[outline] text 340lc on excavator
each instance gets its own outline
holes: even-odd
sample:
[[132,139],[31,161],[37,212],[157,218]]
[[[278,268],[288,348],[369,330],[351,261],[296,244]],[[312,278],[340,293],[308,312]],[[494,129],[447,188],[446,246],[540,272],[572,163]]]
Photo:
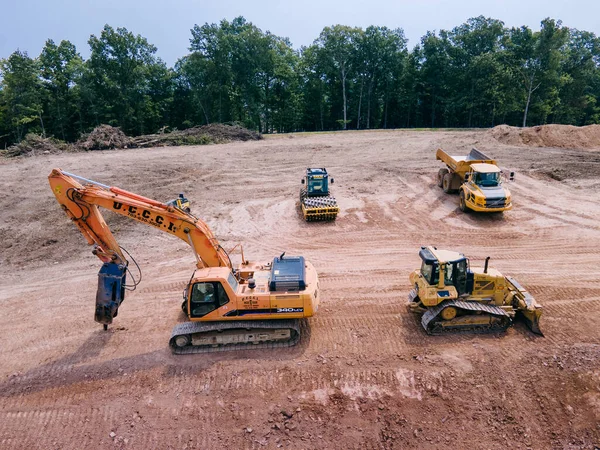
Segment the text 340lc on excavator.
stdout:
[[174,327],[170,341],[171,348],[175,354],[197,353],[232,349],[290,347],[300,340],[300,320],[311,316],[318,310],[318,278],[314,267],[301,256],[279,256],[266,265],[245,261],[242,251],[242,263],[235,269],[228,255],[205,223],[183,209],[83,178],[54,168],[49,177],[50,185],[59,203],[90,244],[94,246],[93,252],[103,263],[98,275],[95,320],[107,327],[117,315],[119,307],[124,299],[128,269],[128,261],[101,214],[99,206],[180,238],[190,246],[196,259],[196,268],[184,292],[183,310],[190,320]]
[[441,334],[447,332],[465,331],[475,333],[503,331],[511,326],[515,317],[521,317],[534,333],[542,335],[539,325],[542,308],[528,292],[512,277],[504,276],[496,270],[488,267],[489,256],[483,268],[471,267],[467,258],[461,253],[438,249],[434,247],[422,247],[419,254],[422,261],[421,268],[410,274],[410,282],[414,288],[409,295],[409,309],[421,315],[421,324],[428,334]]

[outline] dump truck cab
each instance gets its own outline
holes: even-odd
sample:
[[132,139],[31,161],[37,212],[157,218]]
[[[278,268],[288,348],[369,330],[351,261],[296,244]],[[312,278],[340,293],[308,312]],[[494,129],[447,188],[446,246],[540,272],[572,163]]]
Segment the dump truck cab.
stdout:
[[334,183],[334,178],[329,179],[329,176],[325,168],[307,168],[305,177],[302,181],[302,184],[306,184],[306,193],[308,197],[312,197],[325,196],[329,195],[329,182]]
[[503,185],[502,172],[495,164],[482,163],[470,164],[470,169],[465,176],[464,182],[459,189],[460,206],[462,211],[471,210],[481,212],[499,212],[512,209],[512,204],[510,191]]

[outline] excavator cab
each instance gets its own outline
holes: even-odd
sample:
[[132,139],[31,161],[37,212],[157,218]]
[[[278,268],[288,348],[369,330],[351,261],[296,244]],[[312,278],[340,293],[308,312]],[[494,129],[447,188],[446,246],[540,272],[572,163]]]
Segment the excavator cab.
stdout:
[[305,178],[301,182],[307,186],[306,192],[308,197],[327,196],[329,193],[329,181],[334,184],[334,179],[329,180],[329,177],[326,168],[307,168]]
[[191,288],[190,309],[190,317],[202,317],[229,302],[229,298],[221,283],[217,281],[207,281],[205,282],[197,282],[193,284]]
[[[184,291],[184,300],[182,304],[182,311],[191,318],[201,318],[223,306],[230,302],[229,290],[234,296],[239,283],[231,271],[226,278],[219,276],[211,276],[212,279],[192,279]],[[188,309],[188,300],[189,302],[189,312]]]

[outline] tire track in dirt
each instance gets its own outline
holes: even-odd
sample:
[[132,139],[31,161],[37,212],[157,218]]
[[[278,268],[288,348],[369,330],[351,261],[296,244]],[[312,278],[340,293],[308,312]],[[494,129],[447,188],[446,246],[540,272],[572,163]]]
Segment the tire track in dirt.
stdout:
[[[388,420],[401,418],[422,431],[405,428],[413,447],[436,446],[424,438],[430,420],[438,430],[446,417],[447,436],[458,442],[462,426],[474,437],[473,447],[524,445],[522,424],[534,441],[550,445],[548,436],[555,432],[557,449],[596,433],[594,412],[579,401],[575,416],[546,402],[541,417],[539,399],[555,398],[560,407],[582,397],[585,373],[541,367],[539,355],[550,360],[582,343],[599,343],[600,297],[598,214],[600,202],[582,196],[568,184],[523,176],[511,187],[516,207],[502,216],[460,213],[457,196],[446,195],[435,185],[435,146],[447,144],[455,152],[485,138],[481,132],[365,133],[303,136],[213,147],[51,156],[8,164],[5,179],[10,190],[27,181],[33,190],[26,209],[42,211],[52,195],[36,183],[34,174],[49,171],[48,166],[71,166],[71,171],[92,177],[99,166],[101,182],[115,177],[114,162],[118,160],[126,169],[127,189],[158,198],[168,197],[160,183],[150,183],[139,171],[152,174],[156,180],[173,179],[169,189],[185,191],[194,209],[213,229],[226,249],[241,241],[249,259],[268,262],[283,251],[304,255],[319,271],[322,302],[318,313],[304,324],[300,345],[275,354],[262,350],[184,358],[172,356],[167,344],[173,324],[185,320],[178,306],[195,261],[181,242],[169,247],[172,237],[117,222],[117,233],[143,264],[144,282],[127,299],[107,335],[92,320],[97,267],[81,256],[74,263],[45,264],[34,270],[16,269],[2,282],[2,298],[12,314],[0,320],[4,377],[0,382],[0,448],[52,447],[213,448],[275,448],[274,438],[261,446],[259,433],[272,428],[265,410],[300,406],[310,412],[314,404],[322,421],[311,425],[312,442],[290,432],[282,441],[287,449],[334,443],[340,448],[390,448],[380,435]],[[504,334],[428,336],[406,306],[410,272],[420,267],[419,246],[431,244],[465,253],[473,266],[482,266],[484,256],[492,256],[491,266],[517,279],[544,307],[541,325],[546,337],[536,337],[519,322]],[[306,224],[298,213],[297,190],[306,165],[326,165],[336,178],[334,193],[348,207],[334,224]],[[13,217],[36,225],[32,247],[15,240],[15,251],[46,261],[56,247],[42,248],[37,244],[57,239],[64,254],[83,255],[82,242],[71,238],[72,228],[48,233],[41,218]],[[576,151],[527,151],[497,145],[505,163],[527,168],[543,154],[547,166],[587,155]],[[356,441],[357,423],[348,417],[364,408],[371,425]],[[514,378],[535,383],[535,392],[510,384]],[[490,439],[490,424],[499,425],[491,432],[506,434],[507,442]],[[127,423],[137,409],[145,418],[133,427]],[[270,190],[273,174],[282,180],[276,193]],[[179,181],[182,164],[165,161],[190,161]],[[235,167],[241,159],[246,163],[243,175]],[[578,431],[567,431],[575,417]],[[114,427],[117,438],[108,437]]]

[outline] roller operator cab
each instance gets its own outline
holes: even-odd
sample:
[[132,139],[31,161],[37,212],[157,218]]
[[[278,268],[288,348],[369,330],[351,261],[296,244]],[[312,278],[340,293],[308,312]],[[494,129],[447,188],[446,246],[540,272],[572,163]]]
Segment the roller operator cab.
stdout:
[[528,292],[512,277],[504,276],[498,271],[488,267],[489,258],[486,258],[483,268],[472,268],[468,259],[461,253],[438,249],[434,247],[422,247],[419,252],[421,267],[410,274],[410,281],[413,289],[409,294],[409,310],[423,315],[421,322],[426,331],[431,334],[440,334],[447,331],[465,331],[478,332],[503,331],[511,325],[515,316],[519,314],[534,333],[540,334],[539,319],[542,313],[542,308]]
[[329,176],[325,168],[308,168],[305,177],[301,182],[306,184],[307,197],[314,197],[329,195],[329,182],[334,183],[334,178],[329,179]]

